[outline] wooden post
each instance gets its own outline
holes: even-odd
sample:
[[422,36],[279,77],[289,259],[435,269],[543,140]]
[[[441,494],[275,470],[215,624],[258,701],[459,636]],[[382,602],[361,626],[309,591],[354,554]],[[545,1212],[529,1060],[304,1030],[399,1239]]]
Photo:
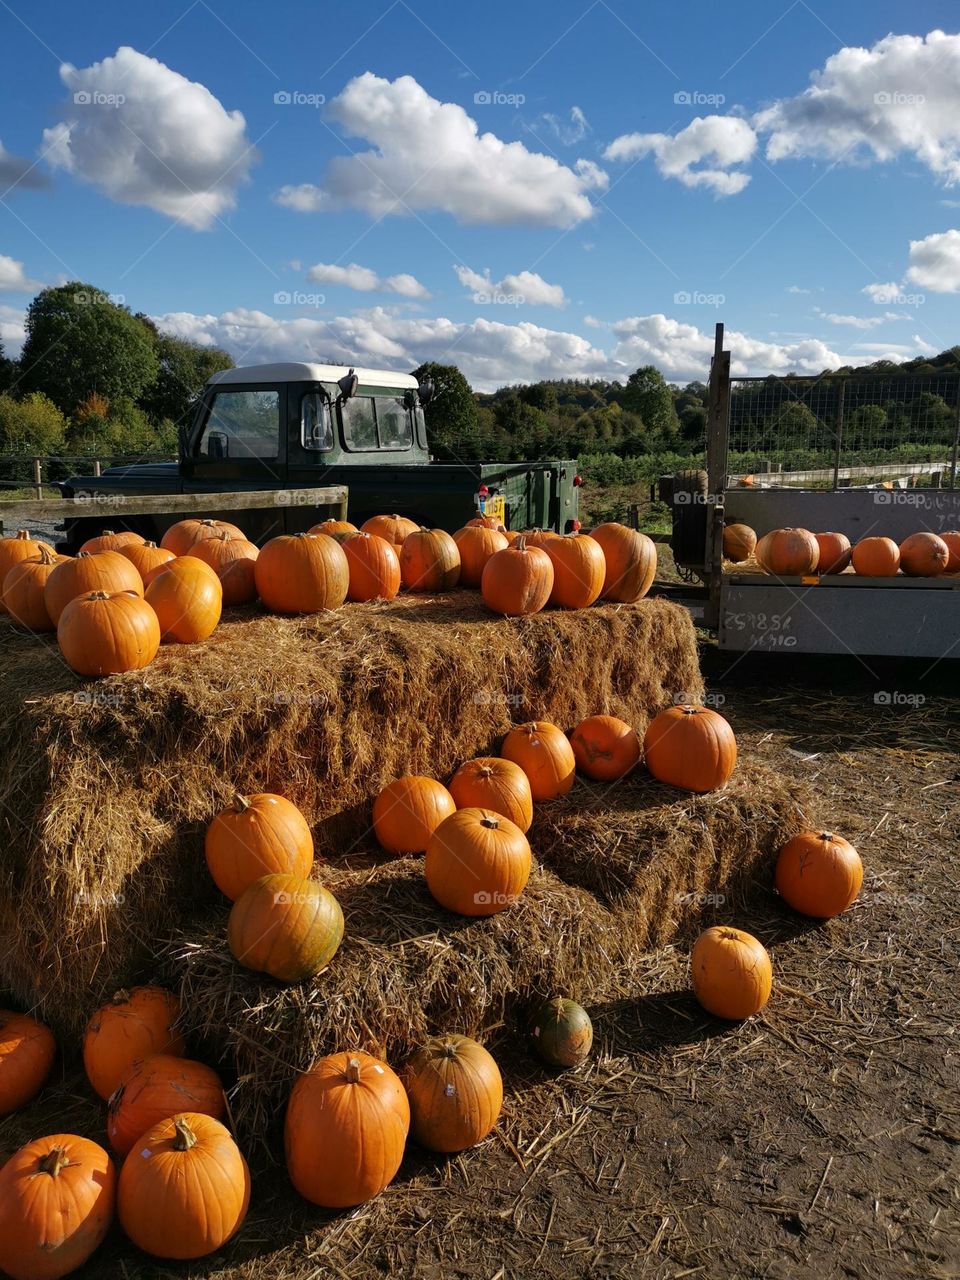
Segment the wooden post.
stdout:
[[42,463],[40,457],[33,457],[33,482],[38,500],[43,498],[42,473]]
[[730,353],[723,350],[724,325],[718,322],[715,332],[715,349],[710,372],[707,449],[707,511],[704,565],[708,594],[704,615],[705,626],[716,628],[719,623],[722,574],[722,541],[724,514],[724,496],[727,478],[729,434],[730,390]]
[[836,445],[833,478],[833,489],[836,490],[839,486],[839,475],[843,437],[845,392],[846,379],[841,377],[839,385],[839,392],[837,406],[836,435]]
[[102,473],[101,468],[101,463],[100,459],[95,459],[93,462],[93,473],[94,477],[100,477]]
[[958,386],[956,394],[955,431],[950,472],[950,489],[957,489],[958,457],[960,453],[960,377],[958,377]]

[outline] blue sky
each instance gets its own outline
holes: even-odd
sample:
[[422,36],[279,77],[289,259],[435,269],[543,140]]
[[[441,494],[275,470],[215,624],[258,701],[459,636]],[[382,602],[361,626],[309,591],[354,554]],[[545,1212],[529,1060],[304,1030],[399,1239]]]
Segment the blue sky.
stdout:
[[458,362],[477,387],[558,376],[622,376],[650,360],[679,382],[705,375],[715,320],[727,323],[737,371],[780,372],[940,351],[960,340],[960,48],[956,6],[933,2],[819,5],[787,0],[632,4],[591,0],[474,5],[394,0],[337,5],[243,0],[184,3],[25,6],[0,5],[0,144],[0,329],[9,352],[17,349],[24,307],[39,284],[83,278],[182,335],[227,346],[241,362],[309,356],[405,369],[427,358]]

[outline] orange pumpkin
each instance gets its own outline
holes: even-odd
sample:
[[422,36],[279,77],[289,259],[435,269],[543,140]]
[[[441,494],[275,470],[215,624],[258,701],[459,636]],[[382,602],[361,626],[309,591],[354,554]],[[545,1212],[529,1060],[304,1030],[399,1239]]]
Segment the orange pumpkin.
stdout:
[[737,752],[735,736],[729,723],[715,711],[701,706],[682,705],[670,707],[657,715],[649,724],[644,737],[643,752],[647,769],[658,780],[689,791],[706,792],[723,785],[731,775],[736,764]]
[[220,620],[222,610],[223,592],[217,573],[207,564],[193,555],[181,555],[162,567],[146,588],[145,599],[157,614],[163,643],[200,643],[212,634]]
[[852,562],[855,572],[864,576],[880,577],[895,576],[899,570],[900,554],[898,544],[888,537],[874,536],[861,539],[852,549]]
[[374,801],[373,812],[374,831],[381,846],[392,854],[424,852],[432,835],[441,822],[456,811],[456,803],[447,788],[434,779],[416,775],[409,775],[396,780],[383,789]]
[[145,539],[139,534],[132,531],[124,531],[116,532],[104,529],[101,534],[87,539],[80,548],[81,552],[95,553],[103,551],[119,551],[128,546],[141,546],[145,544]]
[[328,518],[312,526],[307,532],[312,535],[324,534],[331,536],[348,533],[355,533],[359,531],[357,526],[348,521]]
[[461,563],[460,586],[479,589],[486,563],[495,554],[510,545],[505,536],[496,530],[475,526],[466,526],[454,533],[453,538],[457,546]]
[[461,572],[460,552],[452,536],[443,530],[421,528],[406,537],[400,551],[400,563],[402,582],[409,590],[428,593],[433,593],[451,590],[458,584]]
[[102,1243],[113,1220],[117,1178],[109,1154],[94,1142],[72,1134],[55,1134],[30,1141],[16,1152],[0,1170],[0,1268],[14,1280],[59,1280],[82,1266]]
[[722,537],[722,551],[725,558],[734,563],[741,563],[749,559],[754,553],[757,543],[757,535],[751,527],[741,523],[733,523],[724,527]]
[[850,564],[852,552],[850,540],[843,533],[827,532],[815,534],[819,552],[817,571],[820,575],[842,573]]
[[533,818],[533,799],[529,780],[526,774],[518,764],[503,758],[493,757],[482,757],[465,762],[457,771],[451,780],[449,790],[458,808],[474,808],[489,809],[509,819],[525,833],[529,830]]
[[477,1145],[491,1132],[501,1114],[503,1099],[502,1077],[496,1062],[487,1050],[472,1038],[448,1033],[431,1038],[414,1053],[407,1065],[403,1078],[410,1104],[412,1134],[419,1143],[430,1150],[445,1153],[459,1152]]
[[950,558],[950,551],[946,541],[931,532],[917,532],[907,537],[900,545],[900,566],[903,572],[909,576],[928,577],[938,577],[946,571]]
[[575,781],[576,762],[572,747],[567,737],[558,727],[547,722],[533,721],[513,728],[504,739],[501,749],[501,756],[519,765],[528,776],[534,801],[555,799],[569,792]]
[[157,546],[152,540],[140,543],[132,543],[119,548],[119,552],[132,563],[139,573],[145,586],[149,583],[163,565],[168,563],[175,558],[173,552]]
[[120,990],[90,1018],[86,1028],[83,1045],[83,1062],[88,1079],[96,1092],[106,1101],[111,1097],[135,1063],[158,1053],[178,1058],[186,1053],[186,1044],[182,1033],[174,1028],[181,1012],[179,1002],[172,992],[157,986],[142,986],[128,990]]
[[235,606],[248,604],[257,598],[254,567],[260,551],[255,544],[243,538],[233,537],[222,531],[215,537],[198,541],[190,554],[202,561],[214,570],[221,584],[224,606]]
[[522,531],[520,535],[526,540],[527,545],[545,549],[548,542],[558,539],[561,535],[553,530],[536,527],[527,531]]
[[271,611],[284,614],[309,614],[337,608],[346,600],[349,583],[349,566],[342,547],[328,535],[295,534],[279,536],[268,541],[261,550],[255,565],[255,581],[262,603]]
[[588,535],[574,533],[566,536],[548,539],[543,547],[553,564],[554,580],[549,603],[562,608],[575,609],[586,608],[599,598],[604,585],[606,573],[606,560],[602,549],[596,540]]
[[65,607],[76,598],[96,591],[108,593],[130,592],[139,597],[144,596],[144,586],[139,573],[129,559],[115,551],[93,553],[81,553],[56,565],[47,578],[44,589],[44,598],[51,621],[56,626]]
[[330,1209],[350,1208],[372,1199],[392,1181],[402,1160],[410,1124],[409,1100],[400,1080],[387,1064],[362,1052],[338,1053],[320,1059],[298,1078],[291,1092],[285,1123],[285,1151],[288,1173],[297,1192],[310,1202]]
[[43,1085],[51,1069],[56,1050],[56,1045],[52,1034],[44,1024],[28,1015],[0,1008],[0,1117],[20,1108],[33,1098]]
[[613,781],[622,778],[636,766],[640,757],[640,741],[636,731],[622,720],[612,716],[598,715],[583,720],[571,733],[570,740],[577,766],[586,776],[599,781]]
[[428,888],[437,902],[447,910],[471,917],[489,916],[504,910],[518,898],[527,883],[532,863],[530,847],[526,837],[517,825],[491,810],[472,807],[458,810],[440,824],[427,845],[424,868]]
[[49,632],[55,629],[47,608],[44,594],[46,582],[55,566],[69,558],[55,554],[43,545],[38,556],[17,561],[8,572],[2,583],[2,601],[4,609],[14,621],[34,632]]
[[415,521],[398,515],[377,515],[365,521],[361,527],[361,531],[380,537],[394,546],[398,552],[407,536],[417,531],[419,527]]
[[496,518],[479,514],[467,521],[465,527],[478,527],[496,529],[502,529],[500,522]]
[[806,915],[818,918],[831,918],[845,911],[856,899],[862,886],[863,866],[856,849],[842,837],[826,832],[806,831],[792,838],[779,851],[775,874],[775,881],[778,892],[794,909]]
[[225,1126],[204,1113],[180,1112],[148,1128],[124,1162],[118,1183],[117,1208],[121,1226],[136,1246],[158,1258],[182,1260],[200,1258],[218,1250],[236,1233],[246,1216],[250,1195],[250,1175],[245,1159]]
[[507,540],[509,545],[516,541],[519,537],[524,536],[521,531],[508,529],[501,525],[498,526],[498,530]]
[[[53,554],[53,548],[45,543],[33,540],[27,530],[19,530],[14,536],[0,538],[0,591],[4,588],[6,575],[15,564],[22,560],[38,557],[42,548]],[[6,611],[0,599],[0,612]]]
[[490,557],[483,570],[481,582],[482,595],[487,606],[494,612],[510,617],[531,614],[542,610],[549,600],[554,584],[554,569],[549,555],[540,548],[526,545],[526,539],[522,537]]
[[952,574],[960,571],[960,531],[945,531],[940,536],[948,548],[949,558],[945,572]]
[[770,995],[772,983],[772,969],[769,955],[761,943],[749,933],[727,926],[715,926],[704,931],[695,943],[691,957],[692,984],[696,998],[707,1011],[719,1017],[735,1021],[750,1017],[764,1007]]
[[399,556],[394,544],[375,534],[362,531],[342,543],[348,564],[349,582],[347,597],[350,601],[363,602],[378,599],[390,600],[396,596],[399,590],[401,579]]
[[107,1124],[107,1132],[111,1147],[118,1155],[125,1156],[144,1133],[158,1123],[187,1109],[220,1119],[225,1115],[226,1105],[222,1084],[218,1075],[206,1065],[186,1058],[162,1054],[155,1054],[134,1064],[109,1100]]
[[228,921],[228,944],[235,959],[247,968],[285,982],[296,982],[319,973],[333,958],[343,938],[344,922],[341,908],[335,897],[318,882],[285,873],[274,873],[262,877],[249,886],[234,903]]
[[600,544],[605,558],[605,574],[602,598],[619,603],[634,603],[646,595],[655,577],[657,566],[656,546],[646,535],[618,523],[613,522],[599,525],[588,535]]
[[808,576],[816,571],[819,561],[819,545],[814,535],[805,529],[787,527],[770,531],[758,541],[755,552],[756,559],[767,573],[777,576]]
[[225,896],[234,901],[255,881],[268,874],[287,873],[304,879],[309,877],[314,861],[314,843],[310,828],[299,809],[284,797],[270,793],[258,793],[247,796],[236,793],[231,807],[218,814],[208,826],[205,838],[205,859],[212,878]]
[[160,544],[162,548],[172,551],[175,557],[187,555],[199,541],[215,537],[224,532],[233,538],[244,539],[245,535],[239,527],[228,522],[212,519],[188,518],[175,523],[163,534]]
[[142,669],[154,661],[160,644],[160,624],[151,604],[128,591],[111,592],[94,591],[70,601],[61,613],[57,629],[57,638],[62,655],[72,670],[81,675],[95,677]]

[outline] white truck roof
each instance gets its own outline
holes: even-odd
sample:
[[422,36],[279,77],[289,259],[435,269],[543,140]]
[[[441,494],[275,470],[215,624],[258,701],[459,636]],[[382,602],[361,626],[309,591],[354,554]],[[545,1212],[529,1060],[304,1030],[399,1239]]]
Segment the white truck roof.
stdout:
[[[314,382],[335,383],[350,371],[348,366],[330,365],[306,362],[286,362],[233,368],[216,373],[208,379],[207,385],[267,382]],[[412,374],[356,367],[352,367],[361,385],[397,389],[416,389],[419,384]]]

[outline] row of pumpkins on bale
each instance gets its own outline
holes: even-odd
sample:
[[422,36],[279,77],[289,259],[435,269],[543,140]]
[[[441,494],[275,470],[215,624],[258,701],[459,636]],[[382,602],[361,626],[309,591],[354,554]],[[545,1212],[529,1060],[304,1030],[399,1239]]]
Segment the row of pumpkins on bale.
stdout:
[[208,639],[218,624],[223,605],[245,605],[259,598],[267,609],[280,614],[307,614],[340,607],[345,601],[391,600],[403,585],[412,592],[439,593],[461,586],[479,588],[488,607],[499,615],[516,616],[538,612],[548,604],[567,609],[585,608],[600,599],[629,604],[645,596],[656,572],[656,548],[650,538],[615,522],[599,526],[589,534],[560,535],[550,531],[508,532],[489,517],[479,516],[454,534],[422,528],[401,516],[375,516],[358,529],[348,521],[324,520],[306,533],[274,537],[259,550],[236,525],[209,519],[185,519],[168,528],[159,546],[136,533],[107,531],[87,541],[76,557],[60,556],[24,531],[0,541],[0,608],[33,632],[55,631],[63,656],[75,673],[95,677],[143,668],[154,660],[162,642],[195,643]]
[[[108,1103],[107,1136],[121,1171],[101,1145],[75,1134],[55,1134],[26,1143],[0,1170],[0,1267],[15,1280],[56,1280],[82,1265],[101,1244],[115,1215],[132,1242],[156,1257],[180,1259],[203,1257],[224,1245],[244,1222],[250,1198],[250,1169],[224,1122],[228,1117],[222,1081],[210,1067],[186,1057],[178,1001],[161,987],[120,992],[89,1021],[83,1045],[84,1066],[93,1089]],[[606,782],[638,766],[642,746],[634,729],[613,717],[595,716],[569,734],[544,721],[517,726],[504,739],[501,756],[467,761],[445,786],[436,779],[408,775],[388,785],[373,802],[373,831],[388,854],[423,853],[426,886],[445,909],[475,918],[510,908],[524,890],[532,862],[527,835],[535,803],[555,799],[571,790],[577,770]],[[357,1206],[383,1191],[399,1170],[409,1134],[429,1150],[453,1154],[478,1144],[492,1131],[502,1111],[503,1081],[495,1058],[474,1039],[446,1032],[418,1047],[398,1075],[388,1063],[360,1051],[324,1055],[297,1078],[288,1100],[284,1131],[286,1164],[292,1184],[308,1201],[333,1210]],[[312,976],[332,960],[343,936],[343,915],[334,897],[311,876],[315,855],[309,825],[293,803],[276,794],[237,797],[207,828],[204,851],[211,876],[232,904],[228,927],[229,946],[240,963],[290,982]],[[673,707],[651,720],[641,752],[653,776],[688,790],[705,791],[725,783],[736,763],[736,742],[730,725],[712,709]],[[691,951],[692,991],[707,1012],[736,1022],[758,1013],[772,994],[770,955],[756,936],[722,924],[703,931]],[[807,830],[779,850],[774,881],[785,902],[806,915],[825,919],[843,912],[859,894],[864,869],[856,850],[841,836]],[[28,1015],[0,1011],[0,1116],[23,1105],[41,1089],[57,1049],[49,1029]],[[590,1053],[594,1034],[587,1011],[568,998],[542,1001],[530,1021],[530,1041],[545,1062],[559,1068],[579,1065]]]
[[741,563],[753,557],[767,573],[778,576],[801,576],[843,573],[851,565],[857,574],[874,577],[893,577],[900,571],[912,577],[931,577],[960,572],[960,531],[948,531],[938,535],[928,531],[914,532],[898,545],[893,539],[883,536],[866,536],[852,545],[847,536],[838,532],[815,533],[799,528],[775,529],[758,539],[754,530],[745,524],[733,523],[723,529],[723,554],[730,562]]

